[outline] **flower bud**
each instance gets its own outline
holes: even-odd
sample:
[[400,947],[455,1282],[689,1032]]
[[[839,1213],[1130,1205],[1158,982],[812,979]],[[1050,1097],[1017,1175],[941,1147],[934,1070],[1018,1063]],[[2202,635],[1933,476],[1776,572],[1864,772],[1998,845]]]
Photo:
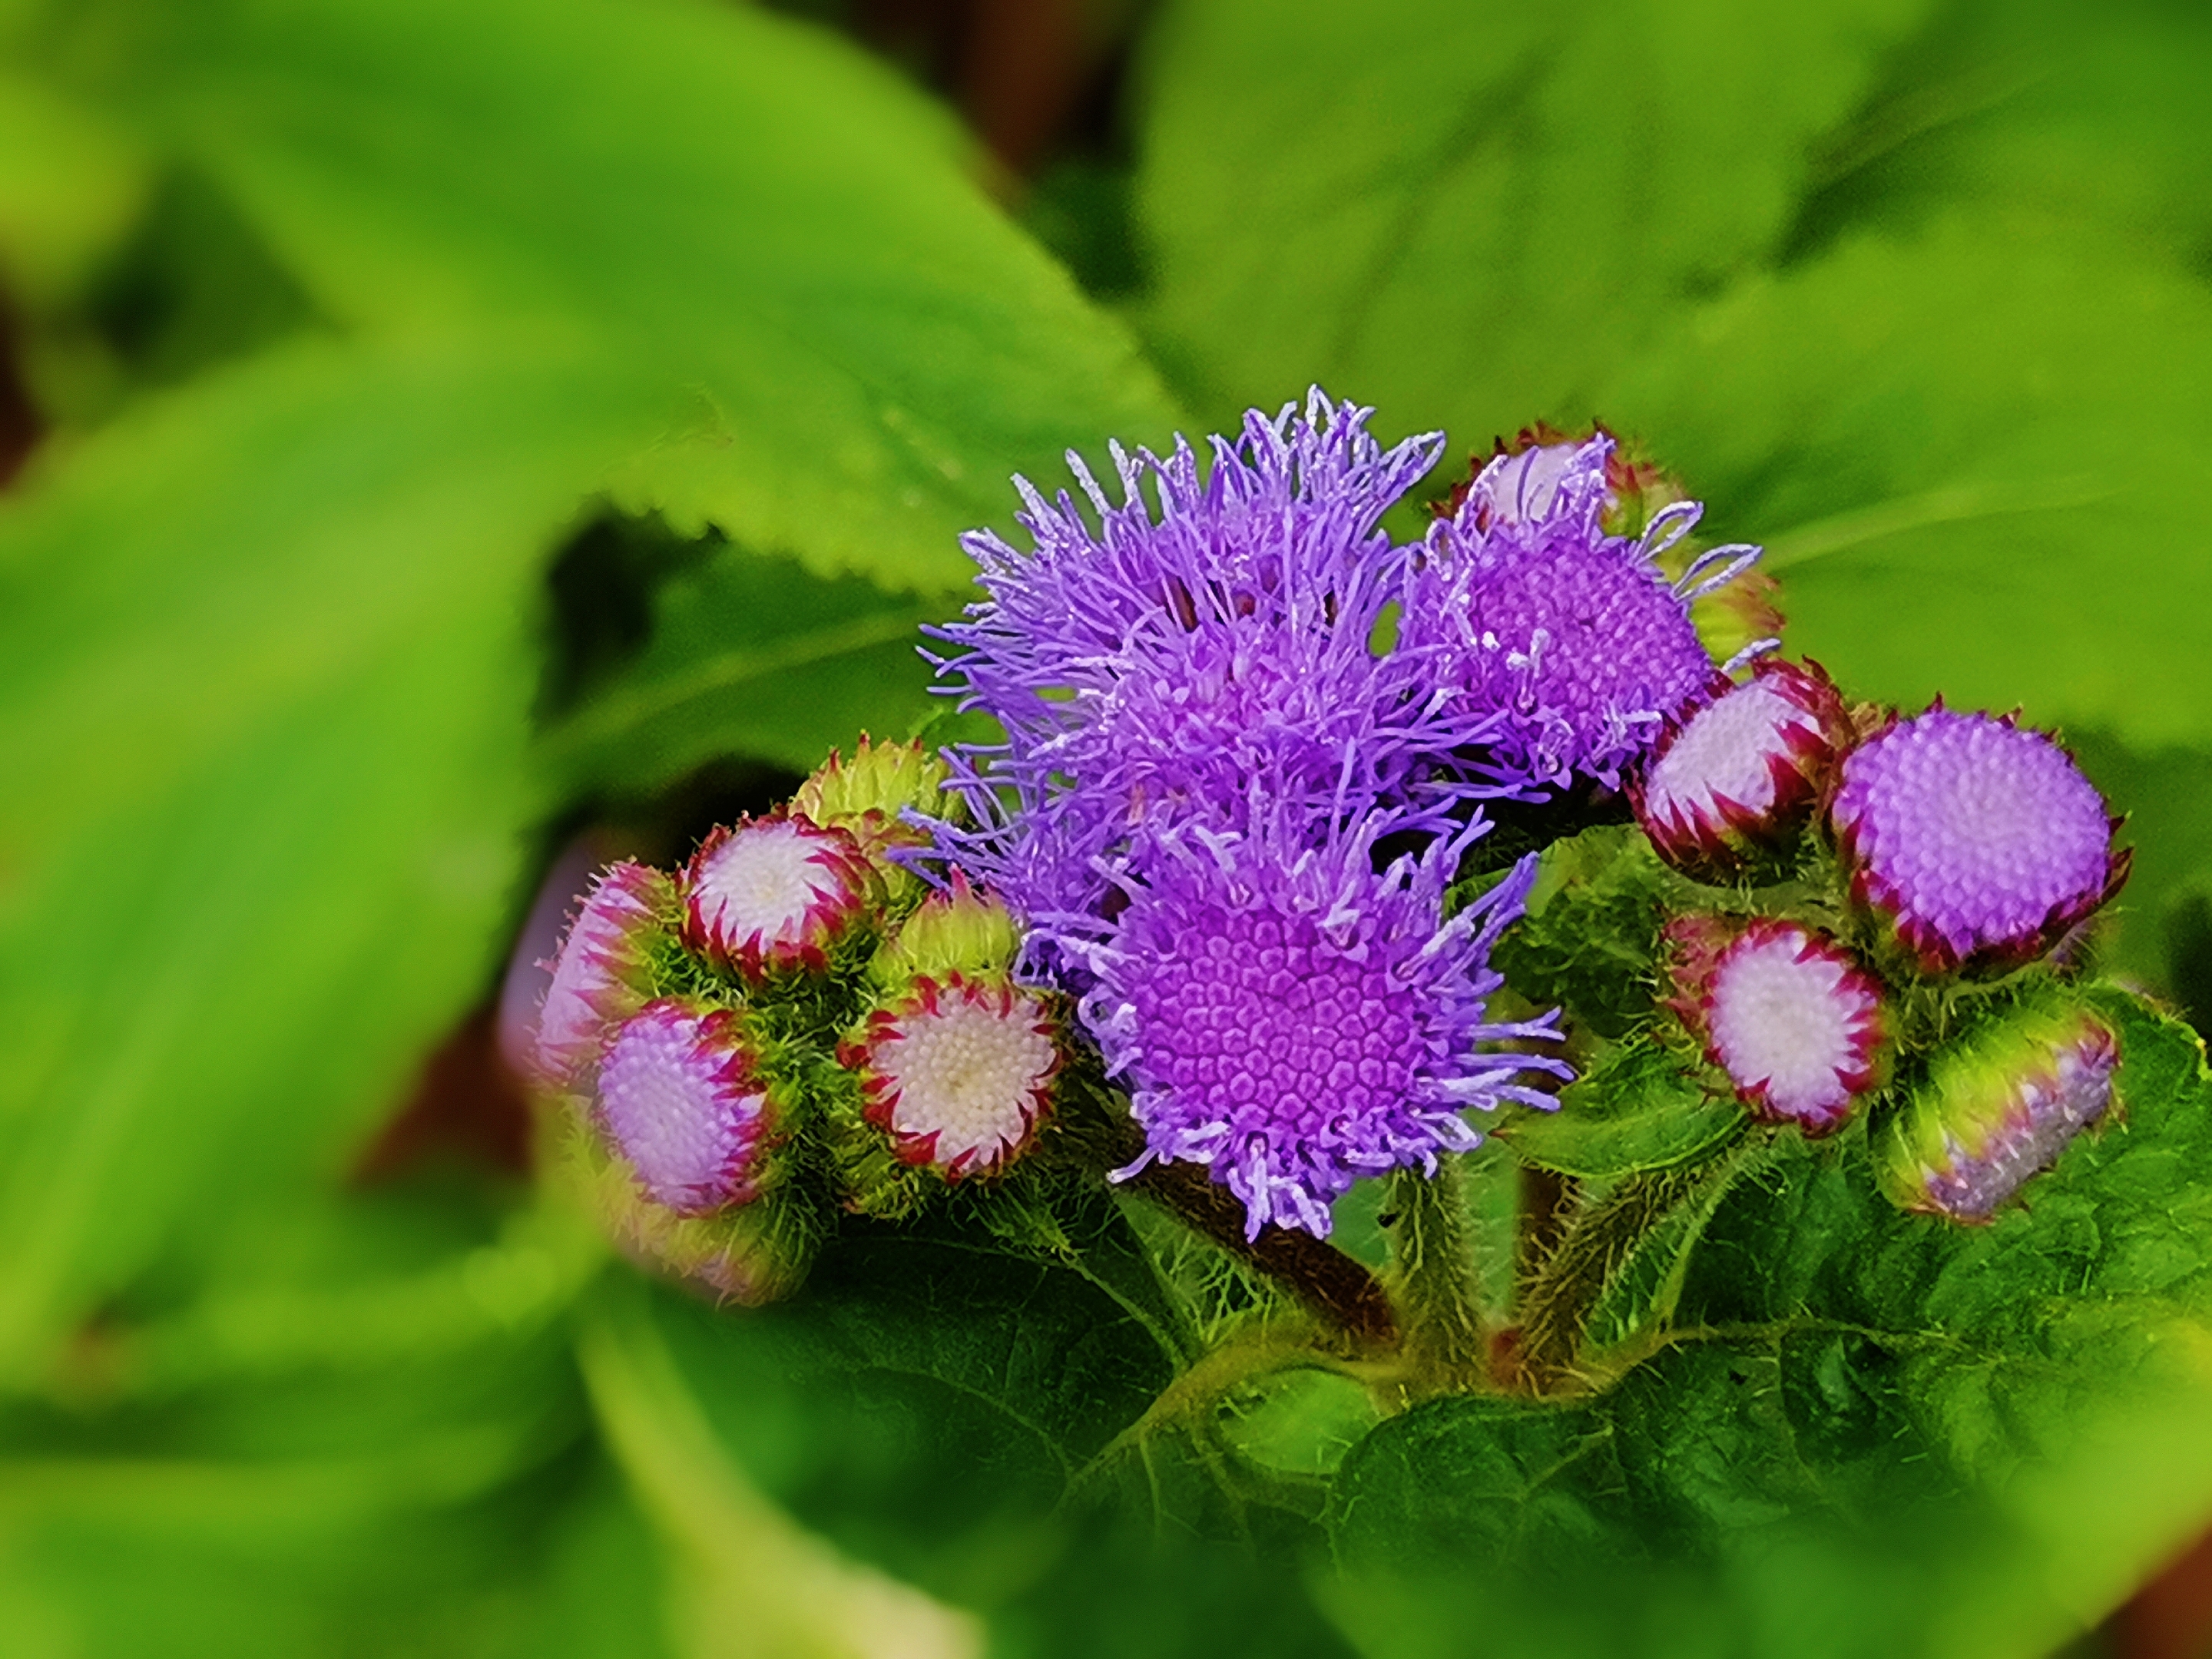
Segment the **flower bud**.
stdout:
[[1923,1080],[1876,1132],[1874,1148],[1877,1173],[1886,1192],[1901,1206],[1968,1222],[1984,1221],[2032,1176],[2052,1164],[2075,1134],[2106,1113],[2113,1103],[2121,1042],[2112,1022],[2069,994],[2053,989],[1996,1015],[1936,1054]]
[[951,769],[940,754],[927,750],[921,742],[875,744],[863,733],[848,763],[834,749],[822,766],[802,784],[792,799],[792,811],[818,825],[849,832],[883,878],[897,889],[919,879],[889,858],[894,848],[928,846],[929,834],[902,821],[902,812],[908,807],[935,819],[953,815],[958,802],[944,790]]
[[681,1216],[709,1214],[757,1199],[765,1187],[781,1112],[752,1047],[733,1013],[673,999],[648,1004],[617,1032],[599,1070],[598,1120],[651,1200]]
[[1669,926],[1668,937],[1676,954],[1674,1006],[1748,1105],[1769,1121],[1795,1121],[1810,1136],[1838,1128],[1856,1103],[1880,1085],[1887,1054],[1887,1023],[1881,988],[1831,936],[1793,921],[1761,916],[1740,927],[1717,917],[1689,917]]
[[2004,717],[1950,711],[1939,704],[1917,718],[1893,722],[1846,757],[1830,816],[1857,902],[1870,908],[1926,973],[1942,973],[1968,964],[2013,965],[2039,956],[2118,891],[2126,875],[2130,856],[2111,846],[2118,822],[2066,751],[2048,737]]
[[974,980],[1001,979],[1010,975],[1022,942],[1019,930],[1009,910],[988,887],[978,892],[956,867],[946,887],[931,891],[871,960],[868,977],[881,991],[902,994],[921,976],[943,980],[955,972]]
[[674,880],[659,871],[633,862],[621,862],[603,871],[585,898],[550,965],[552,976],[540,1008],[532,1041],[532,1072],[548,1088],[566,1089],[580,1085],[599,1060],[610,1035],[655,994],[655,954],[672,942],[681,908]]
[[1751,680],[1739,685],[1721,678],[1711,696],[1669,726],[1630,793],[1639,822],[1663,860],[1685,873],[1714,881],[1730,879],[1759,854],[1786,846],[1807,824],[1852,731],[1841,696],[1818,665],[1798,665],[1771,658],[1759,662]]
[[1059,1068],[1058,1021],[1042,997],[1002,977],[973,978],[956,972],[915,978],[904,994],[872,1012],[838,1051],[838,1060],[860,1079],[863,1117],[889,1136],[897,1157],[907,1164],[931,1167],[949,1179],[999,1171],[1025,1151],[1050,1111],[1053,1083]]
[[864,930],[880,896],[880,883],[854,837],[844,829],[823,827],[798,814],[781,812],[714,831],[698,848],[685,873],[684,942],[710,959],[755,982],[774,974],[826,969],[833,950]]

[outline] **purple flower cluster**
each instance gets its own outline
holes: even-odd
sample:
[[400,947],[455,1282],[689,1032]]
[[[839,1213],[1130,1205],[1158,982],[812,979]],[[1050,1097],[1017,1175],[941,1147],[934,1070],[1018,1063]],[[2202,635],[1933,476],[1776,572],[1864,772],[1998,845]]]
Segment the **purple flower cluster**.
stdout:
[[1328,1232],[1329,1203],[1358,1176],[1419,1165],[1477,1141],[1460,1112],[1541,1096],[1515,1079],[1560,1066],[1493,1045],[1552,1034],[1547,1024],[1486,1023],[1490,941],[1517,913],[1534,872],[1527,860],[1462,915],[1447,919],[1446,890],[1492,798],[1538,800],[1579,779],[1610,788],[1717,672],[1690,617],[1691,600],[1745,568],[1755,550],[1718,549],[1671,580],[1659,563],[1697,521],[1696,503],[1663,506],[1633,541],[1605,530],[1609,438],[1499,457],[1420,545],[1395,543],[1382,523],[1441,452],[1433,433],[1386,449],[1366,431],[1368,412],[1315,392],[1302,409],[1249,413],[1237,437],[1212,440],[1209,466],[1181,439],[1168,456],[1113,448],[1118,500],[1071,454],[1081,494],[1048,499],[1019,479],[1029,550],[982,532],[966,538],[988,597],[937,635],[958,649],[939,664],[948,689],[1004,727],[1005,743],[957,756],[953,781],[971,823],[936,825],[939,854],[1005,894],[1029,927],[1029,963],[1067,984],[1147,1136],[1146,1158],[1203,1163],[1244,1202],[1249,1220]]

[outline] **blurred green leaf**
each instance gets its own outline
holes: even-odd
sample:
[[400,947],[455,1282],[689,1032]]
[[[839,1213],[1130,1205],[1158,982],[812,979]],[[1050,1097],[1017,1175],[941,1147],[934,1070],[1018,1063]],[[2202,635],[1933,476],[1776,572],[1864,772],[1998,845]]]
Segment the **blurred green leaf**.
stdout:
[[1139,199],[1157,283],[1148,324],[1210,415],[1295,396],[1311,380],[1387,410],[1391,427],[1444,425],[1462,448],[1539,416],[1583,421],[1656,317],[1754,264],[1783,240],[1808,179],[1810,144],[1867,95],[1883,52],[1907,37],[1924,9],[1917,0],[1858,0],[1779,12],[1738,0],[1690,7],[1631,0],[1592,9],[1462,9],[1408,0],[1353,8],[1231,0],[1176,7],[1154,39]]
[[859,571],[899,587],[951,588],[969,574],[955,533],[1010,510],[1009,471],[1052,467],[1063,447],[1116,434],[1157,441],[1172,415],[1133,347],[966,179],[956,131],[889,73],[828,36],[756,10],[690,0],[585,0],[550,11],[521,0],[349,0],[301,9],[228,3],[189,8],[106,0],[57,18],[37,60],[127,126],[221,183],[315,301],[340,327],[391,339],[499,337],[600,357],[653,405],[615,482],[621,501],[691,528],[709,520],[750,546],[798,556],[823,576]]
[[2197,1176],[2212,1149],[2212,1096],[2194,1035],[2133,1005],[2115,1005],[2124,1023],[2126,1121],[2077,1141],[2020,1206],[1979,1229],[1898,1213],[1876,1194],[1857,1146],[1786,1144],[1766,1175],[1732,1188],[1691,1261],[1673,1345],[1595,1401],[1537,1405],[1475,1397],[1433,1401],[1383,1425],[1347,1462],[1332,1504],[1336,1548],[1355,1574],[1342,1608],[1373,1654],[1448,1653],[1451,1630],[1480,1615],[1504,1644],[1540,1638],[1553,1652],[2037,1655],[2097,1619],[2204,1519],[2212,1443],[2204,1428],[2212,1370],[2212,1278],[2200,1246],[2209,1198]]
[[237,1191],[326,1165],[391,1098],[411,1060],[491,966],[490,940],[515,880],[516,832],[536,805],[520,772],[528,677],[514,593],[570,506],[595,433],[564,411],[603,389],[554,363],[386,361],[309,346],[203,381],[85,441],[0,514],[0,589],[6,592],[0,750],[15,785],[0,812],[0,992],[23,1023],[0,1068],[0,1374],[19,1371],[89,1299],[121,1283],[185,1214],[217,1215]]

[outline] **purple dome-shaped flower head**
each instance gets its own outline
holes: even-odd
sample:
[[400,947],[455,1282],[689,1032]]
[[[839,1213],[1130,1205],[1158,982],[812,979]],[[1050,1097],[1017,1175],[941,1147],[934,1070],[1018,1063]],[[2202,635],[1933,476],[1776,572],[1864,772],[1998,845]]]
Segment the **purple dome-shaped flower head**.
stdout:
[[541,1005],[532,1046],[532,1070],[538,1082],[556,1090],[574,1087],[585,1079],[614,1029],[643,1006],[654,993],[654,955],[672,941],[681,908],[674,880],[656,869],[626,860],[607,868],[595,879],[551,963],[551,979]]
[[2099,793],[2057,742],[2008,718],[1950,711],[1939,704],[1917,718],[1899,721],[1866,740],[1844,760],[1831,817],[1858,900],[1878,910],[1927,972],[1948,971],[1970,961],[2017,962],[2039,955],[2118,890],[2126,874],[2128,856],[2112,848],[2114,822]]
[[1312,836],[1279,817],[1262,818],[1250,831],[1223,834],[1194,823],[1162,840],[1127,886],[1127,908],[1088,945],[1097,982],[1080,1008],[1115,1076],[1127,1085],[1147,1150],[1131,1172],[1154,1159],[1201,1163],[1245,1205],[1250,1234],[1269,1223],[1328,1235],[1331,1205],[1358,1177],[1415,1164],[1433,1170],[1437,1155],[1480,1143],[1461,1113],[1513,1099],[1548,1107],[1552,1098],[1515,1080],[1524,1071],[1566,1072],[1557,1060],[1482,1049],[1492,1039],[1556,1036],[1547,1023],[1486,1024],[1484,1000],[1501,981],[1486,961],[1492,940],[1518,913],[1534,870],[1532,860],[1450,921],[1442,918],[1443,892],[1468,838],[1434,842],[1419,863],[1406,856],[1377,874],[1370,854],[1387,822],[1376,816],[1351,832]]
[[1669,725],[1630,792],[1639,822],[1663,859],[1686,873],[1711,879],[1732,878],[1758,854],[1784,845],[1804,828],[1828,784],[1838,757],[1852,738],[1850,718],[1833,684],[1817,664],[1797,665],[1771,658],[1759,662],[1751,680],[1740,685],[1720,678],[1711,696]]
[[844,829],[819,827],[800,815],[781,812],[714,830],[699,847],[685,872],[684,941],[696,951],[750,980],[796,970],[823,971],[836,947],[866,927],[880,894],[880,882],[858,842]]
[[1422,562],[1409,581],[1398,643],[1429,659],[1463,715],[1492,714],[1502,723],[1480,764],[1485,772],[1534,791],[1560,787],[1577,774],[1617,787],[1625,770],[1650,750],[1664,726],[1705,690],[1716,669],[1690,616],[1692,599],[1746,569],[1757,550],[1725,546],[1700,556],[1679,582],[1668,580],[1657,560],[1693,526],[1702,509],[1688,501],[1662,507],[1636,542],[1607,534],[1602,526],[1612,440],[1601,433],[1561,462],[1548,450],[1498,457],[1476,479],[1455,514],[1431,526]]
[[599,1075],[599,1121],[650,1199],[679,1215],[706,1215],[759,1196],[779,1115],[769,1084],[735,1015],[676,999],[653,1001],[621,1027],[609,1047]]
[[1984,1221],[2033,1175],[2053,1164],[2069,1141],[2112,1106],[2120,1051],[2118,1033],[2102,1014],[2054,988],[1991,1018],[1936,1054],[1923,1080],[1877,1131],[1874,1145],[1876,1169],[1885,1189],[1901,1206],[1970,1222]]
[[[1071,454],[1090,512],[1065,492],[1051,503],[1019,479],[1033,550],[1019,550],[986,532],[965,538],[989,598],[938,634],[963,651],[939,665],[963,705],[992,714],[1008,733],[1004,748],[970,750],[951,784],[973,809],[977,832],[946,848],[1027,915],[1087,908],[1101,896],[1092,866],[1143,828],[1240,812],[1250,778],[1267,774],[1298,793],[1347,786],[1373,796],[1391,793],[1425,762],[1482,734],[1484,717],[1442,712],[1423,653],[1373,647],[1407,556],[1378,526],[1383,514],[1431,465],[1441,440],[1431,434],[1385,450],[1364,430],[1368,410],[1333,404],[1316,391],[1303,412],[1251,413],[1236,439],[1214,438],[1208,467],[1182,440],[1167,457],[1114,450],[1121,496],[1116,502]],[[1009,790],[1024,803],[1010,819],[994,803]],[[1042,836],[1057,845],[1023,848],[1013,842]]]
[[902,1162],[933,1168],[950,1179],[1000,1170],[1025,1151],[1050,1111],[1052,1084],[1060,1065],[1056,1022],[1043,997],[1003,977],[972,978],[955,970],[939,976],[920,975],[892,1003],[871,1011],[857,1034],[839,1047],[838,1059],[860,1079],[864,1117],[887,1133]]
[[1677,1008],[1747,1103],[1769,1120],[1797,1122],[1808,1136],[1826,1133],[1842,1125],[1854,1104],[1880,1085],[1887,1058],[1887,1024],[1881,985],[1827,934],[1780,918],[1759,917],[1740,928],[1715,918],[1680,919],[1668,931],[1676,952]]

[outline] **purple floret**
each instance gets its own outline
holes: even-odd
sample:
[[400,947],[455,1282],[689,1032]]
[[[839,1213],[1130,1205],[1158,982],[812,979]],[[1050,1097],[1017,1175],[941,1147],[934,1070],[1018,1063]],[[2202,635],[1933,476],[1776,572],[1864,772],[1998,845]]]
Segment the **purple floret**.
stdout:
[[1954,712],[1940,706],[1872,736],[1845,758],[1831,818],[1853,870],[1854,893],[1893,920],[1900,939],[1931,971],[1952,969],[1975,955],[2015,957],[2036,955],[2105,901],[2125,876],[2126,860],[2112,851],[2112,823],[2102,798],[2063,748],[2042,733],[1986,714]]
[[1097,978],[1081,1009],[1114,1076],[1128,1087],[1147,1150],[1128,1174],[1156,1159],[1201,1163],[1246,1206],[1249,1234],[1271,1223],[1327,1236],[1332,1203],[1358,1178],[1415,1164],[1433,1172],[1439,1153],[1471,1149],[1481,1139],[1461,1113],[1512,1100],[1549,1107],[1553,1097],[1517,1080],[1527,1072],[1567,1073],[1557,1060],[1482,1048],[1502,1039],[1557,1036],[1549,1021],[1487,1024],[1484,1000],[1502,982],[1487,962],[1496,936],[1519,914],[1535,867],[1532,858],[1453,920],[1443,920],[1443,892],[1471,835],[1432,840],[1422,859],[1401,858],[1378,874],[1371,854],[1386,817],[1316,841],[1295,812],[1266,813],[1247,831],[1221,833],[1194,822],[1158,840],[1143,871],[1121,876],[1127,906],[1117,919],[1063,939]]
[[1703,509],[1692,501],[1662,507],[1638,541],[1603,532],[1610,438],[1602,434],[1562,456],[1546,450],[1540,475],[1526,455],[1498,457],[1478,477],[1456,512],[1434,525],[1407,590],[1401,644],[1431,654],[1462,715],[1495,715],[1503,724],[1477,762],[1478,771],[1538,798],[1582,775],[1610,787],[1654,744],[1665,726],[1705,691],[1716,671],[1691,619],[1691,601],[1740,574],[1757,556],[1756,548],[1723,546],[1700,556],[1679,583],[1669,581],[1656,560],[1692,528]]
[[939,843],[1030,919],[1091,908],[1104,893],[1095,861],[1189,818],[1233,828],[1256,777],[1271,778],[1286,797],[1400,799],[1427,764],[1494,729],[1491,714],[1449,707],[1425,650],[1376,648],[1409,556],[1377,527],[1382,515],[1432,464],[1442,438],[1426,434],[1386,451],[1364,429],[1369,410],[1330,402],[1316,390],[1304,409],[1249,414],[1236,439],[1214,438],[1208,469],[1183,440],[1165,457],[1113,448],[1122,499],[1115,502],[1075,455],[1069,457],[1091,514],[1064,491],[1052,502],[1019,479],[1033,550],[1019,550],[988,532],[965,538],[989,597],[938,634],[963,651],[939,665],[964,707],[991,714],[1008,733],[1004,747],[969,749],[951,787],[966,799],[977,829]]

